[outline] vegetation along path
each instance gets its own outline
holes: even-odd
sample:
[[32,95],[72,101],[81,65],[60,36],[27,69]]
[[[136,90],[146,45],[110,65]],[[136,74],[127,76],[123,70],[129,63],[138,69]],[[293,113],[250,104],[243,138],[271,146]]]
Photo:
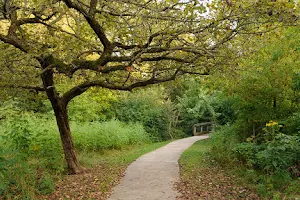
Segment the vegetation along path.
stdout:
[[179,194],[173,188],[174,183],[178,180],[179,176],[179,171],[178,160],[182,152],[191,146],[195,142],[202,139],[208,138],[207,134],[202,136],[196,136],[188,138],[182,139],[172,142],[165,146],[159,149],[144,155],[131,164],[126,171],[125,175],[121,181],[119,185],[116,186],[112,194],[109,199],[112,200],[136,200],[141,199],[145,200],[149,199],[153,200],[158,199],[175,199]]

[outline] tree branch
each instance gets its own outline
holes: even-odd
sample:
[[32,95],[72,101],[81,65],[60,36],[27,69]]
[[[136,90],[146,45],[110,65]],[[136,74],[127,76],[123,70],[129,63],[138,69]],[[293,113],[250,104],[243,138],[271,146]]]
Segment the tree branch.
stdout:
[[207,72],[199,73],[193,72],[189,72],[181,69],[181,67],[180,67],[172,75],[162,78],[157,78],[153,75],[150,79],[138,81],[129,85],[125,86],[124,84],[120,85],[117,85],[111,84],[106,81],[96,80],[83,83],[74,87],[65,93],[62,97],[62,99],[66,105],[75,97],[80,95],[86,91],[91,87],[95,87],[93,86],[105,88],[113,90],[117,90],[130,91],[134,89],[134,88],[143,87],[150,85],[166,82],[171,81],[176,79],[176,77],[189,73],[193,74],[202,75],[209,75],[209,73]]
[[22,51],[26,53],[28,52],[28,48],[26,44],[22,43],[18,38],[14,37],[6,36],[2,34],[0,34],[0,41],[4,42],[5,43],[9,44]]
[[92,17],[94,17],[95,14],[98,1],[99,0],[90,0],[90,4],[89,15]]
[[76,10],[83,15],[86,20],[95,33],[98,37],[105,48],[111,48],[111,42],[110,42],[105,34],[103,27],[98,23],[94,17],[95,16],[90,16],[84,9],[74,3],[70,0],[63,0],[68,7]]

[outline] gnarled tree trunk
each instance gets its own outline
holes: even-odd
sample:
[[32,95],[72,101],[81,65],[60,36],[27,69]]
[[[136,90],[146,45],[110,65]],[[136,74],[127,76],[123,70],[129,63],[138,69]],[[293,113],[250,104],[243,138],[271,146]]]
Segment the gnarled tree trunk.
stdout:
[[46,69],[47,66],[47,63],[43,63],[43,65],[46,65],[44,68],[45,70],[42,74],[41,76],[43,81],[43,85],[46,91],[48,98],[50,101],[55,114],[56,120],[59,130],[63,149],[65,157],[66,163],[67,161],[68,172],[71,174],[75,174],[83,172],[84,170],[80,165],[77,156],[73,142],[70,129],[67,110],[67,103],[63,101],[63,100],[56,91],[54,86],[53,75],[53,69]]

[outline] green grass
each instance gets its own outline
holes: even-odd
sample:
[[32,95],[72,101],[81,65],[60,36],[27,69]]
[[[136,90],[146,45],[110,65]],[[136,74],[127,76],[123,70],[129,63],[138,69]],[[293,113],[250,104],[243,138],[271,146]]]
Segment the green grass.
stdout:
[[105,122],[91,122],[79,123],[71,122],[71,128],[73,135],[75,145],[78,150],[97,151],[101,150],[103,151],[109,149],[120,149],[124,147],[124,146],[142,144],[151,142],[149,138],[149,134],[145,130],[141,124],[135,123],[131,123],[127,124],[116,120],[112,120]]
[[183,152],[179,160],[179,163],[183,166],[182,171],[185,175],[190,175],[195,168],[199,167],[199,162],[201,162],[201,165],[204,166],[209,166],[209,164],[207,158],[207,154],[209,151],[211,147],[211,141],[208,139],[204,140],[202,140],[198,141],[191,146],[190,148]]
[[91,151],[85,151],[79,152],[79,159],[80,161],[84,166],[91,167],[98,165],[103,163],[116,166],[117,165],[127,165],[135,160],[139,157],[144,154],[152,151],[165,145],[171,141],[166,141],[164,142],[146,144],[142,144],[133,146],[126,146],[121,149],[117,149],[107,150],[103,152]]

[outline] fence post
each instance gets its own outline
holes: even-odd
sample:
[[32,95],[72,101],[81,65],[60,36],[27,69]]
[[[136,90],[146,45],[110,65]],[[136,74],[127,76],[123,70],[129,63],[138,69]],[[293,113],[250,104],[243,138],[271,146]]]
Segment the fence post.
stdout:
[[[203,134],[204,133],[209,133],[214,125],[214,123],[212,122],[205,122],[203,123],[198,123],[193,125],[193,132],[194,136]],[[200,127],[200,132],[197,132],[197,127]]]

